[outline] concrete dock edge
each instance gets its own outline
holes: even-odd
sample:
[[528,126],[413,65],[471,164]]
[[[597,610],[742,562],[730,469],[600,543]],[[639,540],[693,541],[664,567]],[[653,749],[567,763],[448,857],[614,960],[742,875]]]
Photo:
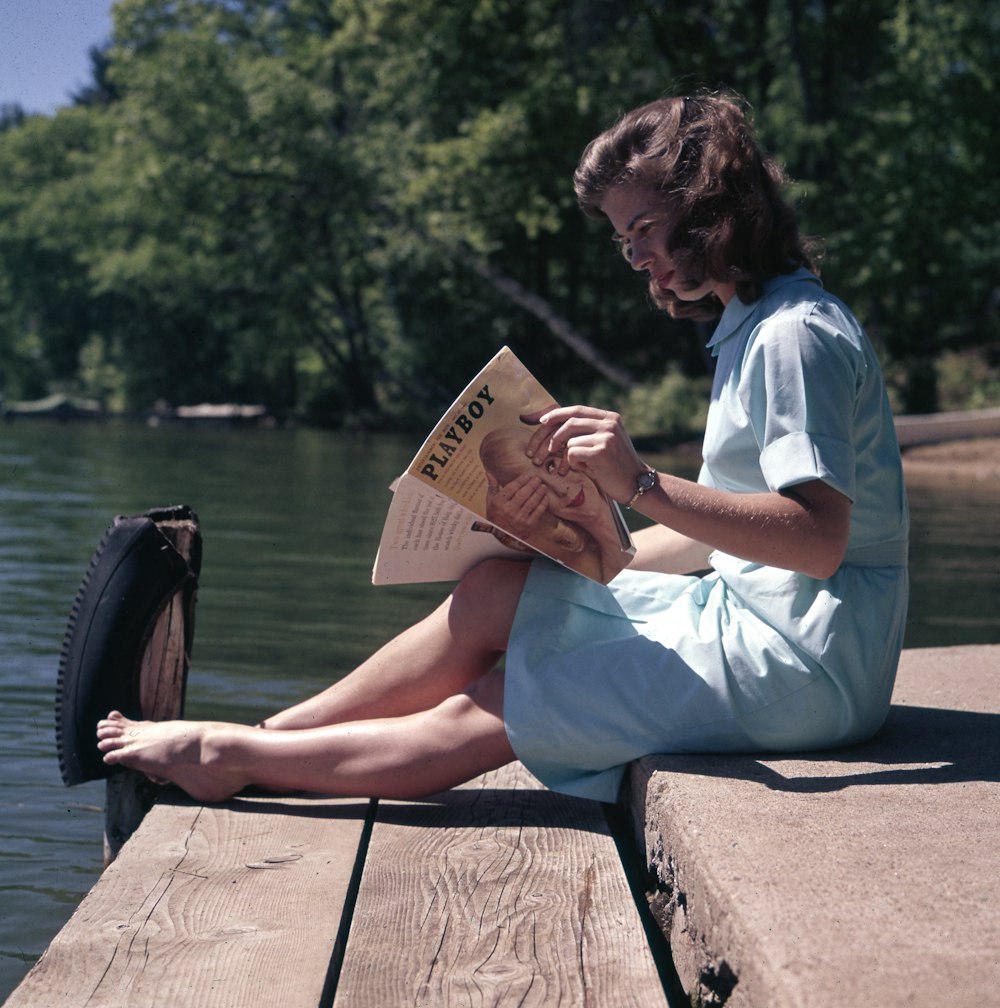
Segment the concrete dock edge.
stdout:
[[652,908],[669,939],[680,979],[697,1004],[730,1008],[834,1008],[866,1005],[971,1008],[997,1003],[1000,970],[1000,645],[905,650],[887,724],[872,741],[850,748],[801,756],[653,756],[634,763],[630,778],[632,823],[658,885]]

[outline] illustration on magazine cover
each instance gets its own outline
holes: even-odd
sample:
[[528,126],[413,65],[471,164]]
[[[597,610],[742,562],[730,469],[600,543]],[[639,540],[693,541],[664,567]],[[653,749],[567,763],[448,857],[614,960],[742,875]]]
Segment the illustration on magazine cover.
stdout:
[[[490,556],[523,555],[526,550],[535,550],[595,580],[606,583],[626,565],[635,551],[617,505],[605,496],[587,474],[573,469],[565,476],[558,475],[558,458],[543,459],[540,467],[527,457],[526,449],[534,429],[531,417],[555,405],[554,399],[506,346],[475,378],[437,424],[396,485],[373,574],[374,584],[456,579],[475,562]],[[520,539],[503,526],[503,517],[497,505],[506,487],[524,474],[539,477],[546,492],[546,509]]]

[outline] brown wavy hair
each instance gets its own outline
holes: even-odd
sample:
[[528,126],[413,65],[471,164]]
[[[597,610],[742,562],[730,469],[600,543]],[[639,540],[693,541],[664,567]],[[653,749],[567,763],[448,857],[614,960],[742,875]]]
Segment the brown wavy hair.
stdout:
[[[590,217],[604,219],[601,204],[606,193],[619,186],[637,186],[662,195],[662,205],[655,210],[667,220],[666,249],[694,289],[709,280],[735,284],[739,298],[747,304],[759,299],[765,279],[803,267],[815,269],[820,243],[800,236],[795,211],[782,193],[789,181],[783,169],[759,144],[741,100],[730,93],[659,99],[631,111],[587,146],[573,177],[579,207]],[[651,283],[650,294],[655,303],[673,316],[703,319],[717,317],[722,306],[713,293],[695,302],[685,301]]]

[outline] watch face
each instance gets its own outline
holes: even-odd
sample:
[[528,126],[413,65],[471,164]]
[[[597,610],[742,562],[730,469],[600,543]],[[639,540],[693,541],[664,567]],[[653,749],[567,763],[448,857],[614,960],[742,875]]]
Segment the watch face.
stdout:
[[646,491],[652,488],[656,481],[656,474],[654,470],[649,470],[638,477],[638,486],[642,491]]

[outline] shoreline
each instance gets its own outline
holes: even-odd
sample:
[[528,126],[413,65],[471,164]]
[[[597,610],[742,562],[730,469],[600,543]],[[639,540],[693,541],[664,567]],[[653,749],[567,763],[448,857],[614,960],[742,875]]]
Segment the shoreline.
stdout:
[[902,449],[904,476],[941,481],[970,480],[977,482],[1000,482],[1000,437],[988,437],[919,445]]

